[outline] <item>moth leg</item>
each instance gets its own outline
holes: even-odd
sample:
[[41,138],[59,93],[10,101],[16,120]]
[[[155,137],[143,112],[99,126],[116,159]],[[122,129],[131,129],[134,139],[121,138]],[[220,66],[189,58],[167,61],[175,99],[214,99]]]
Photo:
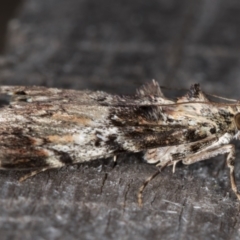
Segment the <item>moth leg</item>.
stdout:
[[139,189],[137,197],[138,197],[138,203],[139,207],[142,207],[143,205],[143,200],[142,202],[143,196],[143,192],[146,187],[150,181],[154,179],[160,172],[160,170],[156,171],[155,173],[145,180],[145,181],[141,186]]
[[235,160],[235,146],[231,144],[229,144],[227,145],[221,146],[217,148],[209,149],[204,152],[200,152],[190,156],[182,160],[183,164],[188,165],[193,164],[193,163],[208,159],[212,157],[214,157],[221,154],[227,154],[226,162],[228,167],[230,171],[230,177],[231,187],[236,196],[237,196],[238,200],[240,200],[240,195],[237,189],[235,178],[234,164]]
[[230,177],[231,187],[236,196],[237,196],[238,200],[240,200],[240,195],[237,189],[235,177],[234,167],[235,159],[235,148],[233,148],[234,150],[233,149],[233,154],[229,153],[226,160],[228,168],[229,168],[230,172]]
[[33,171],[29,172],[31,173],[26,174],[19,179],[19,182],[22,182],[29,178],[30,178],[36,175],[49,169],[49,167],[45,167],[47,168],[43,168]]
[[139,189],[137,197],[138,197],[138,203],[139,207],[142,207],[143,203],[142,198],[143,200],[143,192],[146,187],[150,181],[154,179],[163,169],[164,168],[166,167],[168,163],[163,166],[161,167],[158,167],[158,171],[157,171],[145,180],[144,182]]
[[175,173],[176,167],[176,166],[179,161],[174,161],[173,164],[172,172]]

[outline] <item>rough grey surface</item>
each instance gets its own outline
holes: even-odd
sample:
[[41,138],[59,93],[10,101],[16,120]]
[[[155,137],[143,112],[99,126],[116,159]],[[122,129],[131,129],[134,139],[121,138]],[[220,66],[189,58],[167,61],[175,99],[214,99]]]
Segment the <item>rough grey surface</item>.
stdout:
[[[16,18],[9,23],[8,47],[5,55],[0,57],[0,83],[15,85],[40,85],[79,89],[103,90],[114,93],[134,93],[136,88],[145,82],[154,78],[164,85],[177,88],[189,87],[191,83],[198,82],[205,91],[235,98],[239,97],[240,83],[239,59],[240,25],[240,2],[236,0],[223,1],[191,0],[180,1],[176,0],[129,1],[93,0],[50,0],[46,1],[26,0]],[[100,160],[87,164],[45,172],[21,184],[17,180],[23,173],[1,171],[0,180],[0,233],[1,239],[240,239],[239,204],[229,188],[228,170],[224,168],[223,156],[190,166],[178,166],[176,173],[172,174],[171,168],[167,168],[150,183],[144,192],[144,207],[139,209],[137,202],[137,193],[144,180],[156,171],[156,168],[143,162],[141,154],[119,156],[117,165],[113,167],[111,159]],[[240,165],[237,161],[237,182],[240,182]],[[237,160],[240,155],[237,150]]]

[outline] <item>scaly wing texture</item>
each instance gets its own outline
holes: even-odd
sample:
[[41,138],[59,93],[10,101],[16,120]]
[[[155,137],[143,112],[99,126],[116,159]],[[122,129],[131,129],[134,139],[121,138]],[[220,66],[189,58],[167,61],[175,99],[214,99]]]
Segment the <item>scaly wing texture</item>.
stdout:
[[[150,148],[172,146],[204,139],[211,135],[213,131],[220,131],[219,128],[211,118],[202,116],[207,107],[202,111],[201,103],[189,104],[182,104],[182,102],[192,101],[199,96],[203,96],[202,92],[195,87],[190,90],[191,94],[184,97],[177,103],[164,97],[157,83],[154,81],[139,90],[136,95],[128,96],[111,95],[103,92],[79,91],[40,87],[21,87],[1,86],[0,93],[12,95],[10,104],[0,109],[0,152],[1,168],[14,168],[23,169],[45,167],[55,167],[112,156],[124,151],[138,152]],[[218,112],[216,107],[212,112],[213,119]],[[202,118],[206,120],[202,127]]]

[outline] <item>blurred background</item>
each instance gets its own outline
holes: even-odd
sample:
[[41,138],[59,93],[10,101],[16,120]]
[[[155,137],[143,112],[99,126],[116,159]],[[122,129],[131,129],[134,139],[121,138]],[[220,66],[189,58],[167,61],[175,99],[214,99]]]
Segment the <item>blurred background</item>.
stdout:
[[[23,82],[28,85],[41,85],[82,89],[82,88],[103,89],[111,92],[132,93],[141,84],[154,78],[163,85],[189,88],[190,83],[197,82],[207,91],[231,96],[239,91],[239,40],[240,36],[239,3],[235,0],[226,1],[218,0],[198,0],[194,1],[186,0],[182,1],[172,0],[154,0],[148,1],[134,0],[130,2],[123,0],[115,2],[108,0],[78,0],[60,1],[52,0],[45,2],[34,0],[19,1],[15,0],[2,1],[0,19],[0,42],[1,62],[0,80],[2,84],[19,84]],[[235,91],[230,90],[233,85]]]
[[18,10],[20,10],[20,8],[22,1],[18,0],[8,0],[10,1],[3,0],[2,2],[1,0],[0,17],[0,54],[3,54],[5,50],[6,46],[7,38],[7,34],[8,22],[17,15]]
[[[232,98],[239,98],[240,84],[240,0],[148,0],[114,0],[23,0],[2,0],[0,7],[0,85],[39,85],[64,88],[102,90],[118,94],[133,94],[138,87],[154,78],[162,85],[175,88],[187,88],[194,83],[200,83],[204,91]],[[223,156],[190,166],[178,166],[174,175],[168,167],[148,185],[144,193],[144,208],[138,208],[136,195],[144,180],[156,172],[156,168],[143,162],[141,155],[129,155],[118,156],[118,164],[113,168],[110,159],[42,173],[22,184],[18,183],[19,172],[0,172],[0,239],[167,239],[240,239],[239,204],[231,190]],[[236,166],[237,180],[240,189],[240,178],[239,151],[237,146],[237,157]]]

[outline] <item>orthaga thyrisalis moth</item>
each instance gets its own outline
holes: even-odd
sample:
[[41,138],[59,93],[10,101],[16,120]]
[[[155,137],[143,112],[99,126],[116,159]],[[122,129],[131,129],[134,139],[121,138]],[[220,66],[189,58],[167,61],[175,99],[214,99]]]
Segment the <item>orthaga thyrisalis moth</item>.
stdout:
[[8,169],[31,170],[32,172],[20,179],[23,180],[45,170],[88,161],[101,158],[113,157],[123,152],[145,152],[144,158],[147,162],[162,167],[171,166],[175,167],[176,163],[191,164],[222,154],[227,154],[226,162],[230,170],[231,187],[240,201],[240,195],[235,184],[234,173],[235,145],[229,144],[232,139],[240,139],[240,105],[237,101],[233,103],[221,103],[209,101],[205,94],[201,91],[198,84],[193,85],[187,94],[175,101],[165,98],[157,82],[153,81],[138,90],[136,94],[132,96],[111,95],[100,91],[95,92],[57,89],[55,88],[35,87],[0,86],[0,93],[11,95],[10,104],[0,107],[0,169]]

